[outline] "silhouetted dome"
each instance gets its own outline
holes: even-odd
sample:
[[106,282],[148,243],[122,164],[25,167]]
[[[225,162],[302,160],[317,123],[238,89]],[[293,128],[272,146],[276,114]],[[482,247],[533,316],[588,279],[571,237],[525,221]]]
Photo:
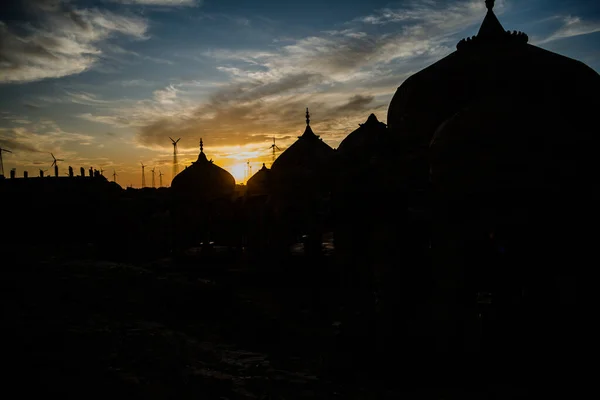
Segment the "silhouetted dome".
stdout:
[[190,166],[179,173],[172,181],[171,188],[178,197],[188,197],[192,200],[198,199],[207,200],[232,195],[235,189],[235,180],[232,175],[225,170],[217,166],[208,160],[202,149],[202,140],[201,143],[201,150],[197,160]]
[[[477,36],[463,40],[457,46],[457,51],[410,77],[398,89],[389,106],[387,122],[391,133],[400,137],[414,150],[426,148],[440,124],[464,108],[499,96],[507,103],[521,98],[532,113],[540,112],[532,118],[563,118],[573,120],[590,118],[598,102],[598,94],[600,87],[600,76],[592,69],[580,62],[528,44],[528,37],[523,33],[505,31],[492,10],[494,1],[488,1],[488,12]],[[559,116],[547,114],[540,105],[557,103],[563,111]]]
[[307,112],[307,125],[305,131],[302,136],[276,159],[272,166],[271,170],[278,175],[283,174],[295,170],[305,170],[307,171],[316,170],[329,161],[334,152],[332,148],[321,140],[318,136],[314,134],[309,124],[308,111]]
[[271,183],[271,171],[263,164],[262,168],[249,179],[247,183],[247,187],[248,193],[252,195],[257,194],[267,194],[269,191]]
[[353,157],[354,155],[375,151],[377,147],[381,145],[382,136],[386,134],[386,125],[378,120],[374,114],[371,114],[365,123],[359,125],[360,127],[348,135],[340,144],[338,148],[338,155]]

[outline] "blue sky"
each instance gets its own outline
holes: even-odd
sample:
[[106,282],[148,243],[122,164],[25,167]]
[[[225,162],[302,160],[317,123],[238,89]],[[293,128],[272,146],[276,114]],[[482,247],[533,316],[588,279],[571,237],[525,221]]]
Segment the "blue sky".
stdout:
[[[232,172],[238,181],[242,180],[247,159],[256,168],[263,162],[271,162],[268,148],[274,135],[282,148],[288,145],[304,130],[304,107],[311,108],[313,130],[334,147],[373,111],[385,123],[388,105],[397,87],[409,76],[453,51],[459,39],[476,34],[485,13],[484,0],[421,0],[399,1],[306,0],[301,2],[218,0],[24,0],[2,5],[0,33],[0,145],[15,152],[5,156],[5,168],[32,171],[49,166],[50,151],[65,159],[65,165],[92,167],[118,170],[120,184],[140,186],[139,162],[162,169],[167,183],[171,178],[171,146],[168,136],[181,137],[180,158],[185,165],[197,156],[199,138],[203,136],[207,154]],[[494,10],[506,29],[524,31],[530,36],[530,43],[582,61],[600,72],[600,2],[585,0],[497,0]]]

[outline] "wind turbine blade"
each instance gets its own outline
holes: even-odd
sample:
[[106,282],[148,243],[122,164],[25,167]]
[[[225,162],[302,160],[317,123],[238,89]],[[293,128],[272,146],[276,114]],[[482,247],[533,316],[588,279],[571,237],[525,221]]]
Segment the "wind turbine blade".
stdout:
[[274,147],[278,150],[282,150],[277,146]]
[[179,142],[181,138],[179,138],[174,142],[177,143]]
[[175,142],[174,139],[172,139],[169,135],[169,139],[174,142]]
[[12,151],[6,149],[2,149],[2,151],[10,153],[12,153]]

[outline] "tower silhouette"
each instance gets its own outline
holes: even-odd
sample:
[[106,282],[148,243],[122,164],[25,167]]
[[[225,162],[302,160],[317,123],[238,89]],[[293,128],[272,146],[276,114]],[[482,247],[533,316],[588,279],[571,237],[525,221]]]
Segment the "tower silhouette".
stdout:
[[145,166],[142,162],[141,164],[142,168],[142,181],[141,186],[143,189],[146,185],[145,180]]
[[275,155],[276,151],[280,151],[280,149],[276,144],[275,140],[276,140],[274,136],[273,139],[273,144],[268,148],[272,149],[272,163],[274,163],[275,159]]
[[151,181],[152,188],[155,188],[155,168],[152,168],[151,171],[152,176]]
[[0,149],[0,176],[4,176],[4,170],[2,158],[2,152],[12,153],[13,152],[7,149],[1,148]]
[[162,177],[164,175],[159,168],[159,187],[162,187],[163,186]]
[[177,153],[178,155],[177,145],[179,141],[182,138],[177,138],[179,139],[175,140],[170,137],[168,138],[172,141],[173,147],[173,157],[172,176],[172,180],[178,173],[178,166]]
[[55,177],[58,177],[59,173],[58,170],[58,166],[57,161],[65,161],[62,159],[58,159],[51,153],[50,153],[53,159],[53,161],[51,165],[51,167],[55,167],[54,168]]

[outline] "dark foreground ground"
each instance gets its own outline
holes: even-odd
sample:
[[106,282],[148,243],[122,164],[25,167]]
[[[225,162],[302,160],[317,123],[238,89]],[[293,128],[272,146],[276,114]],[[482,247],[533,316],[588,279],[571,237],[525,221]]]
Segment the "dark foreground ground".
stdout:
[[137,266],[114,262],[23,254],[18,259],[5,260],[2,292],[4,313],[5,380],[21,397],[33,393],[78,398],[130,397],[151,399],[174,398],[222,399],[376,399],[383,398],[434,399],[532,398],[522,384],[508,378],[485,380],[489,364],[462,366],[474,360],[460,359],[444,364],[425,354],[419,361],[409,360],[396,352],[374,356],[376,345],[373,338],[359,329],[352,335],[345,334],[347,319],[335,281],[297,266],[281,272],[251,272],[243,268],[204,266],[192,263],[185,268],[178,267],[169,259]]

